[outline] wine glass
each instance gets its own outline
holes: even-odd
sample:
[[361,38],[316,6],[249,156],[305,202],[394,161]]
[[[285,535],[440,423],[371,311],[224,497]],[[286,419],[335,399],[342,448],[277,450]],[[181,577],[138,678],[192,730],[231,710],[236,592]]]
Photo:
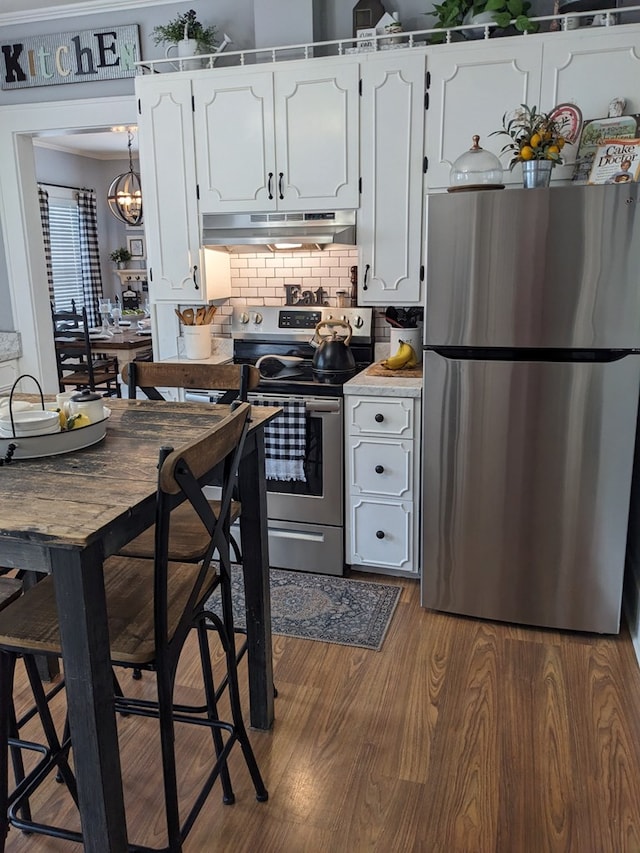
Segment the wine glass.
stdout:
[[102,333],[106,335],[111,335],[112,333],[109,326],[109,317],[112,310],[110,298],[99,297],[99,303],[98,307],[102,320]]
[[122,316],[122,312],[119,304],[116,303],[111,309],[111,316],[114,322],[113,334],[123,334],[123,329],[120,325],[120,321]]

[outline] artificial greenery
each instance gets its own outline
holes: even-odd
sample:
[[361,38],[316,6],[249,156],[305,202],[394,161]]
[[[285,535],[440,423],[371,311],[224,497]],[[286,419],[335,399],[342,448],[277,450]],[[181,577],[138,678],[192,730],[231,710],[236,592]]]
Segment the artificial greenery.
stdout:
[[152,35],[155,44],[170,43],[176,44],[185,39],[195,39],[199,53],[213,52],[216,46],[215,42],[216,26],[210,26],[206,27],[197,20],[195,10],[191,9],[187,12],[178,15],[165,25],[159,25],[153,28]]
[[499,154],[510,152],[512,157],[508,167],[512,169],[518,162],[534,160],[550,160],[553,166],[563,163],[561,151],[565,144],[560,124],[552,117],[553,113],[545,113],[538,111],[537,107],[521,104],[519,108],[511,113],[505,113],[503,117],[503,127],[489,134],[507,136],[509,140]]
[[[436,28],[446,29],[459,26],[470,22],[474,16],[487,12],[492,13],[497,28],[504,29],[513,25],[517,31],[530,33],[535,32],[539,29],[539,24],[530,20],[528,13],[531,7],[529,0],[445,0],[440,4],[434,4],[433,11],[437,17]],[[431,41],[436,42],[441,42],[445,40],[445,34],[438,34]]]
[[117,263],[122,262],[127,262],[131,260],[132,256],[129,250],[125,247],[119,247],[111,252],[109,257],[113,261]]

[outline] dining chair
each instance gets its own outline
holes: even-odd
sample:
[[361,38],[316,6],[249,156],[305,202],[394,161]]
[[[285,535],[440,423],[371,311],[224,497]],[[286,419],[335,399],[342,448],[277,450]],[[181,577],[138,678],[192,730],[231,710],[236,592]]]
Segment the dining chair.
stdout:
[[[154,362],[131,362],[123,367],[121,376],[130,399],[136,398],[138,389],[150,400],[165,400],[159,389],[204,389],[220,392],[219,403],[234,405],[247,401],[248,392],[256,387],[260,380],[259,372],[253,365],[216,365],[199,363],[189,364]],[[209,540],[208,533],[201,520],[189,504],[185,503],[175,512],[169,543],[169,559],[182,562],[199,563],[206,553]],[[126,556],[153,559],[155,548],[155,528],[152,526],[124,546],[119,553]],[[230,542],[236,564],[241,565],[242,559],[240,548],[235,537],[230,533]],[[231,502],[230,525],[237,521],[241,513],[241,504],[235,499]],[[237,648],[237,663],[241,660],[247,649],[246,640]],[[210,500],[211,509],[216,515],[219,511],[218,500]],[[140,679],[141,671],[134,667],[133,678]],[[243,629],[236,629],[236,633],[247,635]]]
[[[126,667],[138,667],[156,672],[157,696],[154,700],[114,696],[115,711],[155,718],[159,721],[167,844],[162,850],[178,853],[217,779],[221,780],[224,803],[235,802],[227,761],[234,744],[239,744],[259,802],[269,798],[243,721],[234,642],[229,537],[232,491],[246,436],[250,406],[245,402],[216,423],[201,439],[176,449],[165,447],[160,450],[155,522],[156,544],[153,560],[115,556],[105,561],[104,571],[112,665]],[[10,697],[16,656],[36,651],[60,657],[61,653],[53,580],[49,575],[0,612],[0,709]],[[213,756],[207,775],[184,818],[180,821],[175,734],[175,723],[193,724],[211,731]],[[169,559],[169,544],[175,512],[183,501],[189,503],[209,533],[209,547],[198,567]],[[175,676],[183,647],[192,628],[197,629],[204,698],[202,706],[174,705]],[[0,778],[0,840],[5,838],[9,823],[26,830],[82,842],[82,834],[62,827],[26,821],[17,814],[22,799],[8,796],[5,769]],[[226,680],[231,720],[220,720],[209,647],[210,626],[214,628],[222,644],[226,666]],[[223,467],[219,513],[214,513],[203,491]],[[222,618],[204,607],[214,589],[220,588]],[[0,768],[6,768],[8,753],[6,727],[0,733]],[[41,780],[30,780],[22,795],[29,796]],[[135,844],[136,852],[156,849]]]
[[[174,363],[144,362],[132,362],[122,367],[122,382],[127,386],[129,398],[135,398],[139,388],[150,400],[165,400],[159,388],[173,388],[204,389],[221,392],[219,403],[234,405],[247,400],[248,392],[258,385],[260,378],[258,370],[253,365],[216,365],[197,363],[190,365]],[[176,514],[169,545],[170,559],[188,562],[199,562],[203,557],[208,546],[208,535],[200,519],[186,503]],[[153,528],[149,528],[122,548],[120,554],[152,559],[154,552],[155,533]],[[231,525],[239,517],[241,510],[240,504],[234,499],[231,509]],[[241,554],[236,540],[232,536],[231,543],[236,563],[241,563]],[[211,501],[212,510],[217,513],[217,502]]]
[[67,311],[58,311],[51,305],[56,364],[59,386],[61,392],[70,387],[79,389],[88,388],[92,391],[105,391],[105,395],[121,396],[118,380],[118,365],[117,358],[98,353],[93,347],[90,335],[87,315],[85,307],[78,311],[72,302],[72,309]]
[[217,391],[222,392],[217,403],[224,404],[232,404],[236,401],[246,401],[248,392],[256,388],[260,380],[259,371],[253,365],[193,363],[189,364],[182,362],[147,362],[141,361],[127,364],[122,369],[122,381],[127,386],[129,398],[134,399],[139,388],[150,400],[161,400],[166,399],[159,389],[164,388]]

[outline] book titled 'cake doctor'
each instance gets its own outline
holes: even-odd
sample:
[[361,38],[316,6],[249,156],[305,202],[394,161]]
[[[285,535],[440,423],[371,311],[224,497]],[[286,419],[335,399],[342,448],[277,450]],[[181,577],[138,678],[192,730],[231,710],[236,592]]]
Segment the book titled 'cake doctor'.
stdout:
[[597,147],[591,168],[588,183],[593,184],[637,182],[640,178],[640,138],[631,138],[627,139],[611,139],[605,140]]

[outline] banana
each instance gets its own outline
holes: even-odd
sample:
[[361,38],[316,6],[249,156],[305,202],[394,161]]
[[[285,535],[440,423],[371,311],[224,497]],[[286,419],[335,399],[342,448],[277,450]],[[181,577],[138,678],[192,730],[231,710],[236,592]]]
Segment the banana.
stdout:
[[410,366],[415,366],[417,362],[416,354],[411,345],[405,341],[399,340],[399,345],[395,354],[381,363],[384,367],[391,370],[398,370]]

